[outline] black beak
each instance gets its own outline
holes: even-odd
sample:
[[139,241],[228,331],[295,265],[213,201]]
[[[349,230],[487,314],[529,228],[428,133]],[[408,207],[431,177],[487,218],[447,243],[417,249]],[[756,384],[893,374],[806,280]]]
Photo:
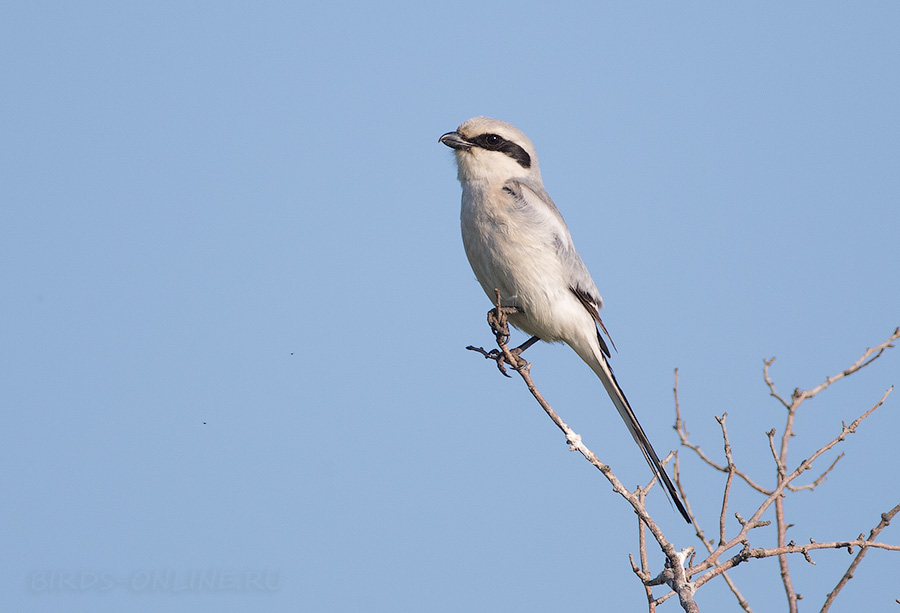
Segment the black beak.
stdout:
[[445,134],[440,137],[439,141],[449,147],[458,150],[469,150],[474,144],[464,139],[459,133],[454,131]]

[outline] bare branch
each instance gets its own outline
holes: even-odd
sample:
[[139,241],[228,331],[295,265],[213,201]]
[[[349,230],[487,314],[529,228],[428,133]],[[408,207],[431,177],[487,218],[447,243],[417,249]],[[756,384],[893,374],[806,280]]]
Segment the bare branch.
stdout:
[[728,436],[725,421],[727,417],[727,413],[723,413],[722,417],[716,417],[717,422],[721,425],[728,471],[728,475],[725,484],[721,509],[719,524],[719,543],[720,545],[726,542],[726,520],[729,496],[734,475],[734,468],[731,445]]
[[[715,559],[729,549],[739,544],[745,544],[745,550],[749,551],[746,541],[749,531],[754,528],[759,526],[761,517],[776,499],[780,497],[787,485],[805,471],[809,470],[816,459],[840,442],[844,440],[848,434],[854,433],[861,422],[882,405],[887,396],[892,392],[893,386],[886,391],[878,402],[849,425],[843,424],[841,431],[837,436],[814,452],[811,456],[801,462],[793,472],[784,477],[770,496],[768,496],[748,520],[741,520],[742,528],[739,534],[726,543],[718,546],[708,558],[699,564],[687,570],[690,577],[715,566]],[[706,574],[696,581],[698,587],[707,581],[708,574]],[[746,555],[736,563],[746,560]],[[743,553],[737,557],[742,557]]]
[[881,356],[886,349],[894,346],[892,344],[895,340],[900,339],[900,327],[898,327],[885,342],[871,348],[867,348],[863,355],[850,367],[838,374],[827,378],[823,383],[809,390],[799,392],[798,398],[812,398],[835,382],[858,371],[871,363]]
[[[697,536],[709,553],[713,552],[713,541],[706,539],[705,535],[692,511],[689,500],[680,480],[679,456],[675,454],[674,477],[676,485],[690,517]],[[749,603],[744,597],[730,576],[723,571],[721,575],[737,600],[739,604],[746,613],[754,613]],[[722,418],[716,418],[722,426],[727,446],[726,457],[730,463],[730,467],[733,468],[733,462],[731,462],[730,445],[727,440],[727,433],[724,429],[724,420],[727,414],[723,414]],[[723,502],[723,513],[727,506],[728,490],[734,471],[730,471]],[[724,542],[724,534],[723,521],[720,519],[720,543]],[[676,414],[677,412],[677,369],[675,386],[676,396]]]
[[[789,545],[785,545],[786,533],[788,526],[785,519],[784,508],[784,500],[782,496],[775,498],[775,506],[777,533],[778,549],[783,552],[778,554],[778,558],[780,573],[786,596],[788,600],[788,606],[790,613],[797,613],[798,609],[797,601],[800,599],[794,588],[790,574],[788,558],[786,548],[793,546],[793,540]],[[803,554],[807,561],[811,562],[807,552],[803,550]],[[779,475],[783,475],[783,471],[779,468]]]
[[[794,389],[789,405],[775,390],[769,371],[774,358],[765,362],[764,377],[773,397],[777,398],[787,409],[786,421],[781,440],[780,452],[776,454],[774,442],[774,430],[769,432],[770,446],[777,465],[779,482],[783,479],[786,472],[787,456],[790,439],[794,436],[793,426],[798,409],[804,401],[814,397],[835,382],[858,371],[879,357],[885,349],[892,346],[892,342],[900,337],[900,327],[898,327],[886,341],[873,348],[867,348],[863,355],[851,366],[838,374],[827,378],[823,383],[809,390]],[[780,555],[779,560],[781,574],[791,613],[796,613],[798,597],[794,590],[790,576],[788,559],[786,555]],[[779,497],[775,499],[775,507],[778,543],[779,547],[785,546],[787,525],[785,520],[783,498]]]
[[[855,430],[864,419],[882,404],[893,388],[888,389],[877,403],[848,426],[843,423],[840,434],[820,448],[788,474],[787,463],[788,442],[793,435],[794,416],[802,402],[820,392],[832,383],[859,370],[881,355],[900,335],[898,327],[887,341],[865,352],[863,357],[839,375],[826,380],[825,384],[806,392],[795,390],[789,402],[777,392],[769,370],[775,358],[765,361],[764,378],[770,392],[787,410],[787,421],[781,439],[781,449],[776,449],[774,429],[768,432],[769,447],[776,464],[778,474],[777,487],[770,491],[745,478],[736,468],[726,449],[726,465],[722,466],[710,460],[698,446],[691,443],[684,422],[681,418],[677,392],[677,370],[675,384],[676,412],[676,429],[683,445],[691,449],[708,465],[719,471],[739,476],[756,490],[765,493],[767,497],[749,520],[744,520],[738,513],[734,514],[742,526],[738,535],[726,542],[721,537],[719,544],[704,561],[688,569],[688,575],[694,577],[703,573],[695,582],[695,589],[743,561],[755,557],[779,556],[782,562],[782,575],[791,608],[796,611],[796,602],[799,598],[792,588],[786,560],[787,554],[801,553],[810,563],[809,550],[838,546],[861,545],[860,540],[798,546],[794,543],[785,543],[785,533],[788,528],[781,500],[785,490],[812,489],[821,483],[839,460],[840,456],[810,485],[793,487],[792,482],[801,474],[811,468],[814,461]],[[779,546],[771,549],[751,548],[748,541],[749,531],[768,523],[761,520],[762,515],[774,502],[776,506],[776,519],[778,524]],[[741,552],[724,562],[719,561],[720,556],[737,545],[743,545]],[[723,512],[726,508],[730,478],[726,483],[726,492],[723,496]],[[707,543],[698,527],[697,533],[702,542]],[[723,438],[727,437],[722,416]],[[880,544],[880,548],[893,549],[890,545]],[[722,533],[722,517],[720,513],[720,538]]]
[[761,558],[794,553],[805,553],[816,550],[823,549],[848,549],[851,554],[854,547],[858,547],[864,550],[870,548],[874,548],[892,551],[900,551],[900,545],[896,545],[872,541],[860,538],[847,541],[815,542],[805,545],[798,545],[791,543],[783,547],[769,548],[754,548],[750,550],[750,557],[757,558]]
[[832,471],[838,461],[844,457],[844,453],[842,451],[835,459],[829,467],[812,483],[800,486],[789,485],[787,489],[794,492],[805,490],[812,490],[827,480],[828,473]]
[[770,391],[770,395],[775,398],[786,408],[790,409],[790,404],[781,396],[776,392],[773,381],[770,376],[769,369],[775,360],[775,356],[767,360],[764,360],[764,379]]
[[[648,604],[648,609],[649,613],[654,613],[656,610],[656,601],[653,596],[652,590],[648,583],[651,579],[647,555],[645,524],[638,518],[639,553],[641,565],[640,572],[636,569],[633,559],[629,553],[633,568],[643,584]],[[642,504],[645,502],[647,491],[643,488],[637,487],[635,493]]]
[[822,543],[812,542],[807,545],[798,545],[791,543],[783,547],[769,548],[751,548],[746,546],[737,554],[725,562],[719,565],[695,581],[695,590],[716,576],[750,559],[759,559],[797,553],[802,554],[811,562],[807,554],[811,551],[823,549],[848,549],[852,554],[852,548],[857,547],[864,549],[873,548],[891,551],[900,551],[900,545],[895,545],[872,541],[862,538],[846,541],[834,541]]
[[[839,593],[853,576],[856,569],[859,565],[867,552],[868,547],[872,547],[872,541],[884,528],[888,526],[893,518],[900,510],[900,504],[899,504],[886,513],[882,513],[881,520],[877,526],[870,531],[869,536],[865,542],[870,544],[867,546],[860,545],[860,550],[848,569],[837,584],[834,590],[828,594],[821,610],[821,613],[826,613]],[[895,549],[900,551],[900,546]],[[881,547],[886,549],[889,547]]]
[[770,450],[776,465],[779,478],[782,478],[786,472],[786,468],[775,448],[774,436],[777,431],[773,428],[766,433],[768,438]]

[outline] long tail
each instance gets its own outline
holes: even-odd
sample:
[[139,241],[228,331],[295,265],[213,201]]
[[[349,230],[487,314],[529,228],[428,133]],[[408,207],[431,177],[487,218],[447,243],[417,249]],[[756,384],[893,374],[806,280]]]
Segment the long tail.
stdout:
[[678,510],[687,522],[692,523],[678,495],[675,487],[662,465],[647,436],[637,419],[623,391],[617,382],[605,356],[601,352],[600,348],[591,346],[589,355],[582,355],[580,348],[575,348],[580,357],[592,368],[603,384],[618,411],[651,468],[661,481]]

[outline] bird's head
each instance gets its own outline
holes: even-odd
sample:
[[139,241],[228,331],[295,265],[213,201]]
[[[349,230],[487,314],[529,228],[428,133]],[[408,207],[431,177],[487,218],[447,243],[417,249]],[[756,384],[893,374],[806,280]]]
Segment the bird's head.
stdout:
[[454,132],[450,132],[440,137],[439,141],[455,150],[460,181],[505,181],[511,178],[527,176],[540,179],[537,156],[533,144],[518,128],[506,122],[486,117],[479,116],[466,121]]

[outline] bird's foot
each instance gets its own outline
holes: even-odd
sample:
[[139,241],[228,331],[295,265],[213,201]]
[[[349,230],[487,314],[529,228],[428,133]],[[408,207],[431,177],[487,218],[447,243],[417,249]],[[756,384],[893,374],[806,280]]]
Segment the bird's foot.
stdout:
[[524,313],[519,307],[513,306],[498,306],[487,313],[487,320],[491,329],[497,338],[499,344],[504,344],[509,340],[510,334],[508,319],[508,315]]
[[501,306],[500,290],[496,290],[496,306],[487,313],[487,320],[494,334],[499,348],[487,351],[480,347],[467,346],[467,349],[481,353],[485,358],[494,360],[502,374],[507,377],[511,377],[506,370],[507,365],[516,370],[526,367],[528,363],[523,359],[519,357],[521,353],[540,339],[535,335],[513,350],[507,347],[510,335],[508,320],[509,315],[525,313],[522,309],[516,306]]
[[481,354],[487,359],[491,359],[495,361],[500,372],[505,376],[510,377],[505,366],[509,366],[515,370],[525,367],[528,363],[518,355],[524,350],[520,348],[506,349],[511,355],[515,363],[510,362],[505,353],[499,349],[494,349],[487,351],[480,347],[470,346],[465,347],[468,350],[475,351]]

